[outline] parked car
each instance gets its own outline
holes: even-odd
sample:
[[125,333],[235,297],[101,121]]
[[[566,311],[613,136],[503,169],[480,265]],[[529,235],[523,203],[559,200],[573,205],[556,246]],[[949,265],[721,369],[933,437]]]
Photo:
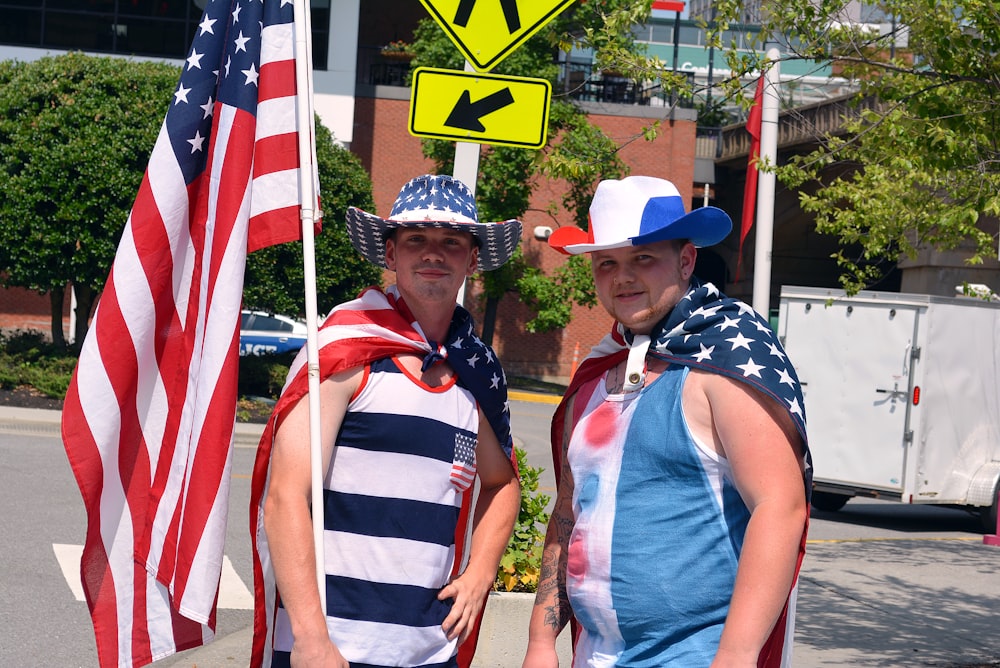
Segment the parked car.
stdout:
[[243,356],[249,355],[278,354],[298,350],[306,343],[307,331],[306,323],[286,316],[257,311],[243,310],[241,314],[240,343],[239,354]]

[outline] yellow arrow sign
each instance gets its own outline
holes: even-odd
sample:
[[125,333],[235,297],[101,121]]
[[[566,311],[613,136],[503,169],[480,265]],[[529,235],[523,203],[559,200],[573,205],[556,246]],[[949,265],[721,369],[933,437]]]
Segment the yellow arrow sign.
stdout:
[[546,23],[572,4],[574,0],[420,0],[424,6],[477,71],[487,72],[541,28]]
[[548,112],[551,95],[551,85],[547,80],[541,79],[475,73],[421,67],[414,70],[411,88],[409,131],[414,135],[455,141],[504,145],[523,148],[540,148],[546,144]]

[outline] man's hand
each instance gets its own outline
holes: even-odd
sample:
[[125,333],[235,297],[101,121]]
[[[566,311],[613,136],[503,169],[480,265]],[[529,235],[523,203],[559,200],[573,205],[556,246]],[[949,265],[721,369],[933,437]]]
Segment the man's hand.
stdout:
[[472,631],[481,609],[492,586],[492,581],[485,586],[481,583],[474,585],[475,579],[466,572],[450,581],[439,593],[437,598],[443,601],[451,598],[453,602],[451,610],[443,622],[442,627],[448,639],[452,640],[458,638],[460,646],[465,641]]
[[328,637],[323,638],[317,638],[316,642],[296,639],[290,657],[290,664],[292,668],[350,668],[348,663]]

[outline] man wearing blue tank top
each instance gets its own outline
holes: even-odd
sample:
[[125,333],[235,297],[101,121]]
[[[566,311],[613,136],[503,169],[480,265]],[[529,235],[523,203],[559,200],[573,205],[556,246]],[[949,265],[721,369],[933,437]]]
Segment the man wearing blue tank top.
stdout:
[[519,509],[520,495],[510,433],[504,373],[493,351],[475,336],[471,315],[455,302],[464,281],[475,271],[496,269],[510,258],[522,234],[518,220],[480,224],[471,190],[449,176],[423,175],[404,185],[387,219],[352,207],[347,212],[348,232],[355,249],[376,265],[396,272],[396,284],[386,289],[369,288],[357,299],[334,308],[319,330],[321,423],[323,458],[325,611],[318,592],[310,510],[309,409],[303,398],[308,387],[304,349],[289,372],[289,379],[261,441],[252,487],[251,528],[255,535],[255,635],[252,665],[330,667],[418,666],[433,667],[468,666],[480,617]]
[[589,232],[565,226],[549,237],[550,245],[567,254],[590,253],[598,300],[615,320],[612,332],[591,351],[576,373],[552,422],[553,454],[558,484],[557,497],[547,532],[540,579],[523,668],[558,667],[554,641],[568,622],[574,621],[574,666],[633,668],[750,668],[790,666],[796,579],[805,544],[811,471],[799,382],[772,329],[752,308],[693,276],[698,247],[714,245],[726,238],[733,224],[724,211],[708,206],[686,213],[681,196],[671,182],[643,175],[600,182],[591,203]]

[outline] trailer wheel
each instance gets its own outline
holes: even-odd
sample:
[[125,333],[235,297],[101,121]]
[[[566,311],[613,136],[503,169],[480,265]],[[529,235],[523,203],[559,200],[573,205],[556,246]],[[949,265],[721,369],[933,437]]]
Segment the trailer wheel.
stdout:
[[811,498],[811,505],[817,509],[822,511],[833,512],[838,511],[844,507],[851,496],[827,492],[814,491]]
[[993,503],[989,506],[983,506],[979,508],[979,514],[981,526],[985,533],[992,535],[997,534],[998,530],[997,524],[1000,499],[997,492],[1000,491],[1000,487],[994,490]]

